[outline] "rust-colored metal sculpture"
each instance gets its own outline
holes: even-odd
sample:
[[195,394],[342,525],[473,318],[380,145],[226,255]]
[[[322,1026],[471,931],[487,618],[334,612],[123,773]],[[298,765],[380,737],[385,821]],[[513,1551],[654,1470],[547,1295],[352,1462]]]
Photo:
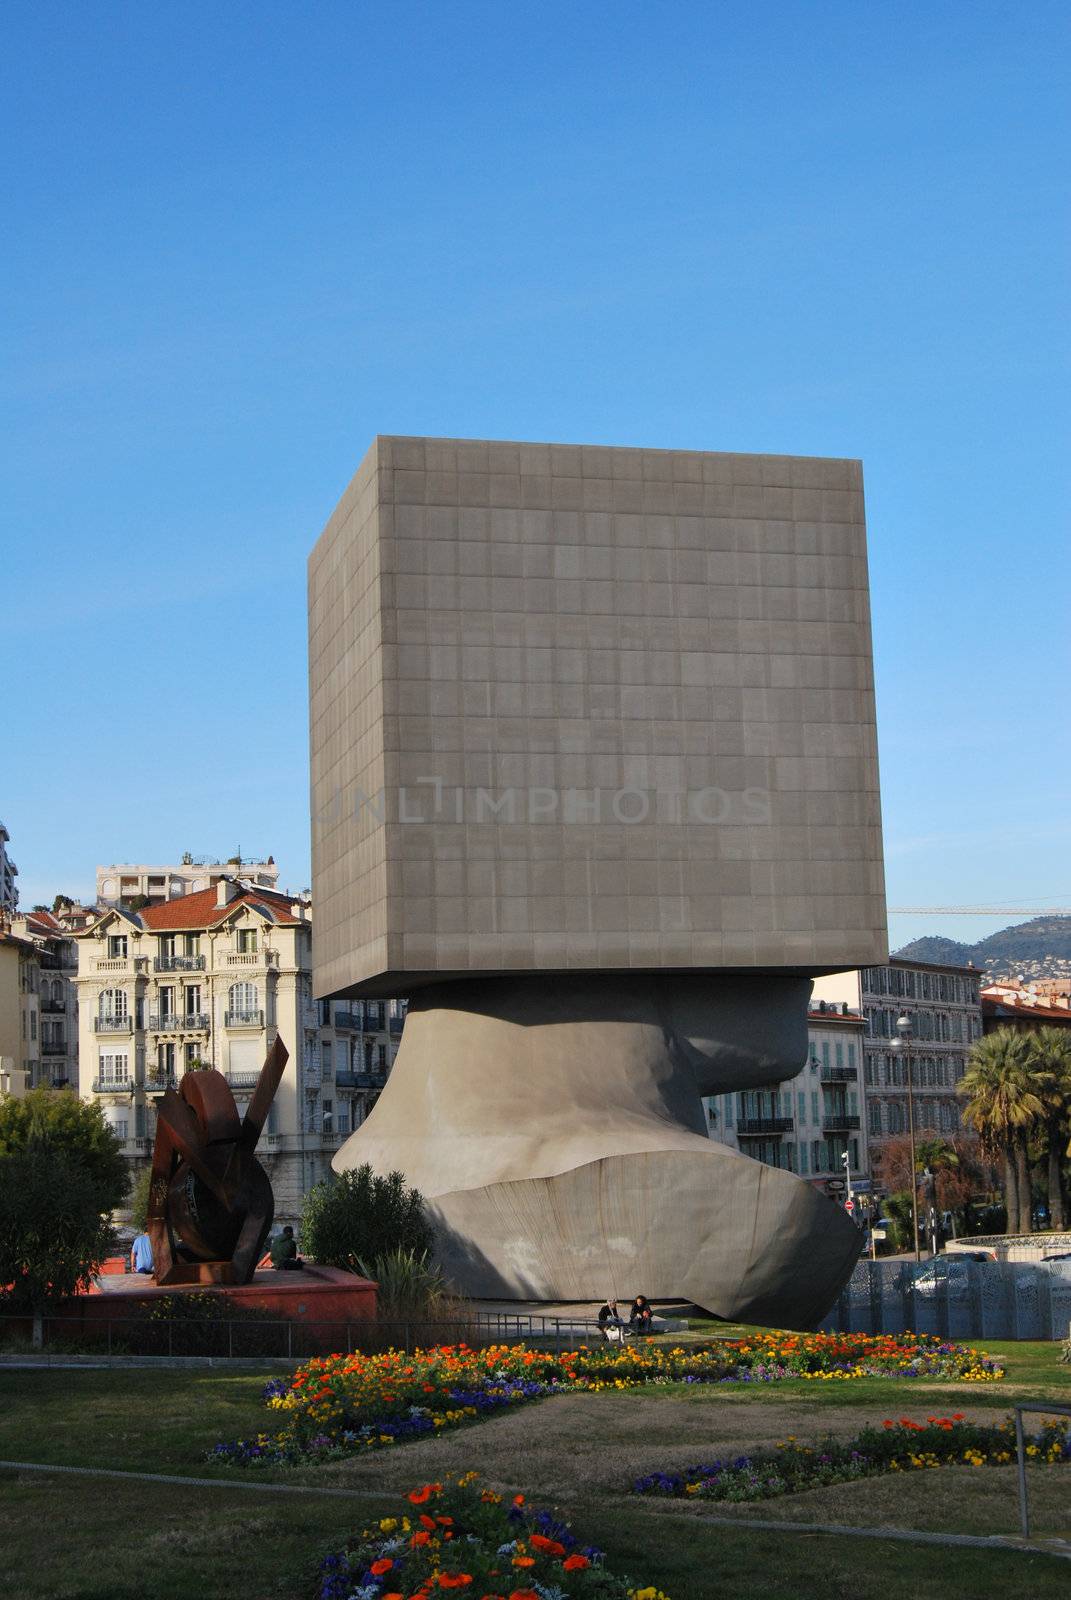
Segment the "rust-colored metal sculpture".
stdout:
[[240,1117],[227,1079],[215,1069],[191,1070],[184,1075],[177,1090],[167,1089],[158,1106],[147,1221],[158,1285],[193,1283],[247,1283],[251,1279],[274,1219],[274,1203],[270,1181],[254,1152],[288,1059],[288,1050],[277,1038],[266,1058],[244,1118]]

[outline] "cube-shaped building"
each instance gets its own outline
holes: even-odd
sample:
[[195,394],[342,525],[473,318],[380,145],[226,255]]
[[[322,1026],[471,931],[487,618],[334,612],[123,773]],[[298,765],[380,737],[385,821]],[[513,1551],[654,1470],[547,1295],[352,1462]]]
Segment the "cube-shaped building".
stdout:
[[317,994],[403,994],[435,980],[521,973],[752,971],[812,974],[882,963],[887,956],[862,476],[856,460],[379,436],[330,519],[309,562],[311,759]]

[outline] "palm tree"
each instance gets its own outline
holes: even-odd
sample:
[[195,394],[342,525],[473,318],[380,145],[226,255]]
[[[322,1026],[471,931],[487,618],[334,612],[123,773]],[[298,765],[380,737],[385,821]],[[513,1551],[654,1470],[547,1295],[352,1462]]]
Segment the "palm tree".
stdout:
[[965,1101],[964,1120],[978,1132],[984,1144],[1001,1158],[1004,1168],[1008,1233],[1030,1233],[1032,1226],[1031,1192],[1026,1143],[1032,1130],[1046,1118],[1046,1107],[1034,1079],[1029,1042],[1025,1036],[1010,1029],[1000,1029],[976,1042],[971,1049],[966,1070],[956,1090]]
[[1048,1167],[1047,1186],[1051,1228],[1062,1232],[1067,1224],[1062,1175],[1062,1161],[1071,1151],[1071,1029],[1050,1025],[1039,1029],[1029,1037],[1030,1056],[1045,1106],[1044,1134]]

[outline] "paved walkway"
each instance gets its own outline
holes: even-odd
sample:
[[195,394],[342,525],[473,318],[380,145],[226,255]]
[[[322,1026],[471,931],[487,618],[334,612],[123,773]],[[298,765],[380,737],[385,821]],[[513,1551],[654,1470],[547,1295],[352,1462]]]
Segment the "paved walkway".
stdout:
[[[736,1529],[749,1528],[795,1534],[822,1534],[935,1546],[1009,1550],[1027,1554],[1049,1554],[1071,1560],[1071,1543],[1058,1539],[1029,1541],[1006,1536],[989,1537],[878,1527],[868,1527],[752,1518],[685,1515],[662,1510],[659,1515],[667,1519]],[[257,1493],[300,1494],[335,1498],[395,1500],[397,1493],[321,1486],[285,1484],[136,1472],[127,1470],[32,1463],[0,1459],[0,1470],[80,1476]]]

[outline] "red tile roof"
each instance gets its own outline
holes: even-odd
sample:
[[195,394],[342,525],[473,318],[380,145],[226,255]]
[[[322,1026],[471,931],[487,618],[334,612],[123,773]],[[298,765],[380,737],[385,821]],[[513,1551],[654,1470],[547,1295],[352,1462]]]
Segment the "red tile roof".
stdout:
[[987,1016],[998,1016],[1004,1014],[1034,1018],[1043,1021],[1049,1021],[1071,1025],[1071,1010],[1067,1007],[1055,1007],[1021,1001],[1009,996],[989,995],[983,991],[981,998],[982,1011]]
[[291,911],[292,901],[286,896],[265,889],[241,890],[224,906],[217,905],[217,888],[213,888],[180,897],[174,900],[144,907],[137,914],[143,927],[150,931],[166,931],[209,927],[227,918],[239,905],[261,910],[274,922],[285,925],[296,925],[301,921]]

